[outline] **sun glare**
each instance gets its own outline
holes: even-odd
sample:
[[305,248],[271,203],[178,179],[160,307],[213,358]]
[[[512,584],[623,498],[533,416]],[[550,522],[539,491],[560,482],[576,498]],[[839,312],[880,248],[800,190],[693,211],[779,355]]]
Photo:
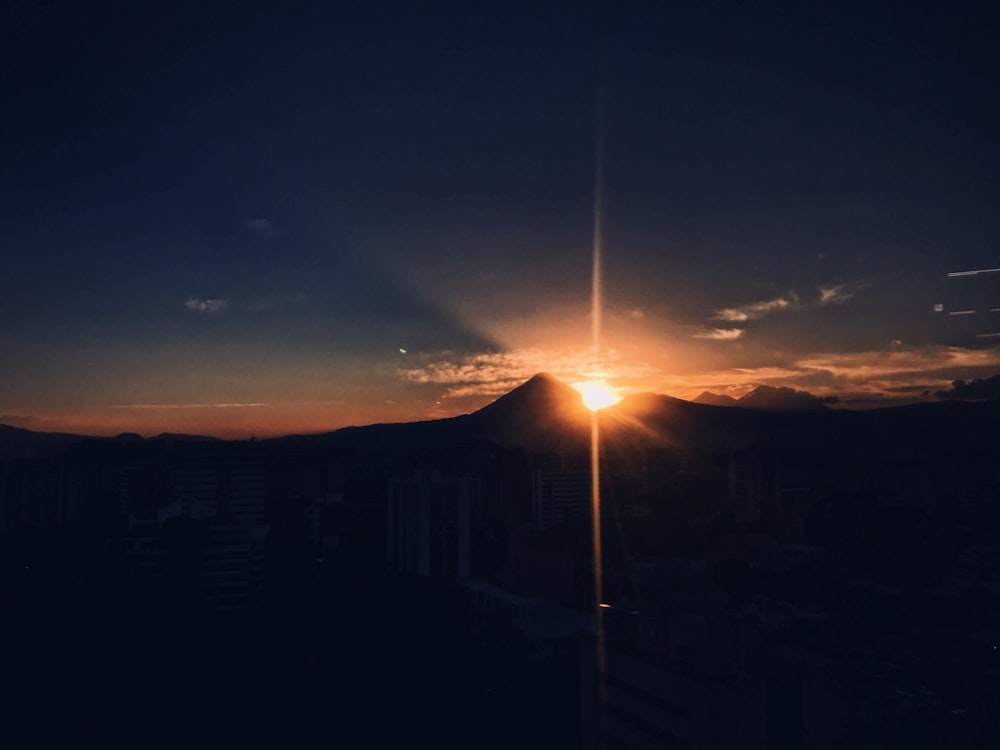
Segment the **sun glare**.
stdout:
[[582,396],[584,404],[589,410],[594,411],[619,403],[621,397],[617,393],[615,389],[602,380],[593,380],[575,383],[574,387]]

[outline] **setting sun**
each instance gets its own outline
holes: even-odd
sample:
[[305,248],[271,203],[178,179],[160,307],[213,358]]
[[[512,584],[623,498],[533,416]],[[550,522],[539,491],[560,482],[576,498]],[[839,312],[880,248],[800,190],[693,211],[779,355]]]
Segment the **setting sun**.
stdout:
[[594,380],[575,383],[573,387],[582,395],[585,406],[592,412],[618,403],[621,399],[616,390],[603,380]]

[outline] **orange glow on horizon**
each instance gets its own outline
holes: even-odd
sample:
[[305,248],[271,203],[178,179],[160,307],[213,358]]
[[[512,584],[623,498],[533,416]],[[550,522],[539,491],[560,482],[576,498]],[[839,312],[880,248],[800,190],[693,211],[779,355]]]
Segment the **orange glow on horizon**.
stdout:
[[262,439],[292,435],[325,433],[350,426],[360,426],[382,422],[419,421],[428,418],[420,404],[408,409],[384,402],[355,404],[310,402],[306,403],[281,403],[254,405],[131,405],[123,407],[97,407],[78,412],[43,412],[35,416],[0,421],[18,427],[37,432],[62,432],[87,436],[108,437],[124,433],[133,433],[149,438],[165,433],[208,436],[226,440],[247,440],[252,436]]

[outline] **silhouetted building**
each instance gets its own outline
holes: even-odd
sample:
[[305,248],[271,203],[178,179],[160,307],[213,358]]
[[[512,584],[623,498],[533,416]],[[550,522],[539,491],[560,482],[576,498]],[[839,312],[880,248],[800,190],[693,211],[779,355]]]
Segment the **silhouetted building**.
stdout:
[[470,576],[470,559],[471,515],[478,505],[479,483],[475,476],[446,477],[436,472],[418,471],[406,479],[389,479],[388,486],[386,546],[387,561],[396,572],[430,578],[467,582]]
[[264,546],[270,526],[263,524],[233,526],[229,525],[211,526],[204,552],[203,573],[203,608],[212,611],[258,608],[262,603],[264,584]]
[[777,473],[776,464],[773,458],[760,452],[752,450],[737,450],[729,452],[730,507],[734,518],[738,523],[754,523],[761,520],[769,506],[774,507],[778,493]]
[[541,531],[580,523],[590,502],[591,478],[589,471],[540,469],[535,469],[534,476],[532,503],[532,530]]
[[326,493],[307,505],[305,509],[305,526],[306,536],[315,549],[322,551],[329,551],[335,549],[339,546],[339,537],[343,521],[337,511],[343,510],[345,501],[343,493]]
[[211,505],[215,510],[215,515],[222,521],[235,523],[252,524],[264,522],[264,471],[262,466],[255,461],[229,457],[212,460],[190,460],[181,462],[174,468],[172,499],[196,500]]

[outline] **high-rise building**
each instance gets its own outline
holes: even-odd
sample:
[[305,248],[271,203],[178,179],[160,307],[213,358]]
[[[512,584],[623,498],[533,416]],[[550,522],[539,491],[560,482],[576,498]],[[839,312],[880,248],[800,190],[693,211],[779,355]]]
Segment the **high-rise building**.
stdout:
[[435,472],[419,471],[405,479],[390,479],[388,487],[387,528],[387,560],[397,572],[436,579],[466,582],[470,579],[470,546],[471,516],[474,508],[478,506],[479,486],[478,478],[471,475],[448,477]]
[[214,525],[209,527],[203,562],[203,608],[213,611],[257,608],[262,602],[264,582],[264,546],[270,527],[265,524],[249,525]]
[[554,469],[535,469],[534,476],[532,503],[532,530],[541,531],[576,524],[582,520],[589,503],[591,488],[591,477],[589,472],[585,471]]

